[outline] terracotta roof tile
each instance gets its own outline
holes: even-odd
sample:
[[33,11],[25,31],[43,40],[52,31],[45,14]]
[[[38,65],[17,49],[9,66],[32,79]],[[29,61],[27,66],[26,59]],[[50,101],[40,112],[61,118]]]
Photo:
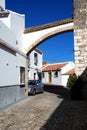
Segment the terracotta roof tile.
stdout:
[[67,64],[69,63],[62,63],[60,64],[49,64],[43,67],[42,66],[42,71],[48,71],[59,70]]
[[75,69],[72,69],[70,70],[63,74],[66,75],[71,75],[75,73]]

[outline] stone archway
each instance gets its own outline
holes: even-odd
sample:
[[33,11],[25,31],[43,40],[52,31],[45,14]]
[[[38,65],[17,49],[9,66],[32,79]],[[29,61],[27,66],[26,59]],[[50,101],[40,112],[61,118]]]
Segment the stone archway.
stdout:
[[23,47],[24,49],[24,51],[26,54],[33,50],[35,47],[47,39],[49,39],[49,38],[59,34],[62,33],[72,31],[74,30],[74,26],[73,19],[67,19],[60,21],[56,22],[43,25],[31,28],[25,29],[24,36],[24,40],[25,42]]

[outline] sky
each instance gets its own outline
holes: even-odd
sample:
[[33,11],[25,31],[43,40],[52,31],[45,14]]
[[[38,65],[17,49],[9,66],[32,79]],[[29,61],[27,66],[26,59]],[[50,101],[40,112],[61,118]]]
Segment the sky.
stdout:
[[[25,14],[25,28],[28,28],[45,24],[57,21],[63,20],[68,18],[72,18],[73,16],[73,0],[6,0],[6,9],[8,9],[16,12],[21,14]],[[63,34],[57,35],[41,43],[37,48],[41,50],[43,53],[43,62],[54,63],[65,62],[70,61],[74,61],[74,45],[73,32],[68,32]]]

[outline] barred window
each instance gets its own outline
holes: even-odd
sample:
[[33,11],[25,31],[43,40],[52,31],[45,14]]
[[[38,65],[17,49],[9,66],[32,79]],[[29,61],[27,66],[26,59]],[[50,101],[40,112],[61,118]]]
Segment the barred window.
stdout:
[[34,53],[34,64],[37,65],[38,63],[38,54],[36,53]]
[[25,83],[25,68],[24,67],[20,67],[20,83]]
[[55,78],[58,77],[58,71],[56,71],[55,73],[54,71],[54,76]]

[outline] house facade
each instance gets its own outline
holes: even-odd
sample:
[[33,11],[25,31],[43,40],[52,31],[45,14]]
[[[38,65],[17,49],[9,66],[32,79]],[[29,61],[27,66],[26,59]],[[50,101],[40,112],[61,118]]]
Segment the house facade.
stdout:
[[1,0],[0,2],[0,6],[4,9],[5,9],[5,0]]
[[66,63],[62,63],[50,64],[44,65],[42,68],[42,82],[45,84],[52,84],[57,85],[66,86],[68,78],[69,78],[69,75],[64,74],[74,68],[74,63],[72,62],[64,62]]
[[42,78],[42,53],[39,49],[35,48],[29,55],[28,53],[29,61],[29,67],[28,65],[29,69],[28,67],[29,71],[29,80],[37,80],[37,79],[41,80]]
[[22,48],[23,42],[23,34],[25,26],[25,16],[11,11],[9,10],[5,10],[5,0],[1,0],[0,3],[0,38],[0,108],[2,108],[19,100],[20,100],[26,96],[25,93],[25,83],[26,65],[26,56],[23,52],[22,50],[24,49]]

